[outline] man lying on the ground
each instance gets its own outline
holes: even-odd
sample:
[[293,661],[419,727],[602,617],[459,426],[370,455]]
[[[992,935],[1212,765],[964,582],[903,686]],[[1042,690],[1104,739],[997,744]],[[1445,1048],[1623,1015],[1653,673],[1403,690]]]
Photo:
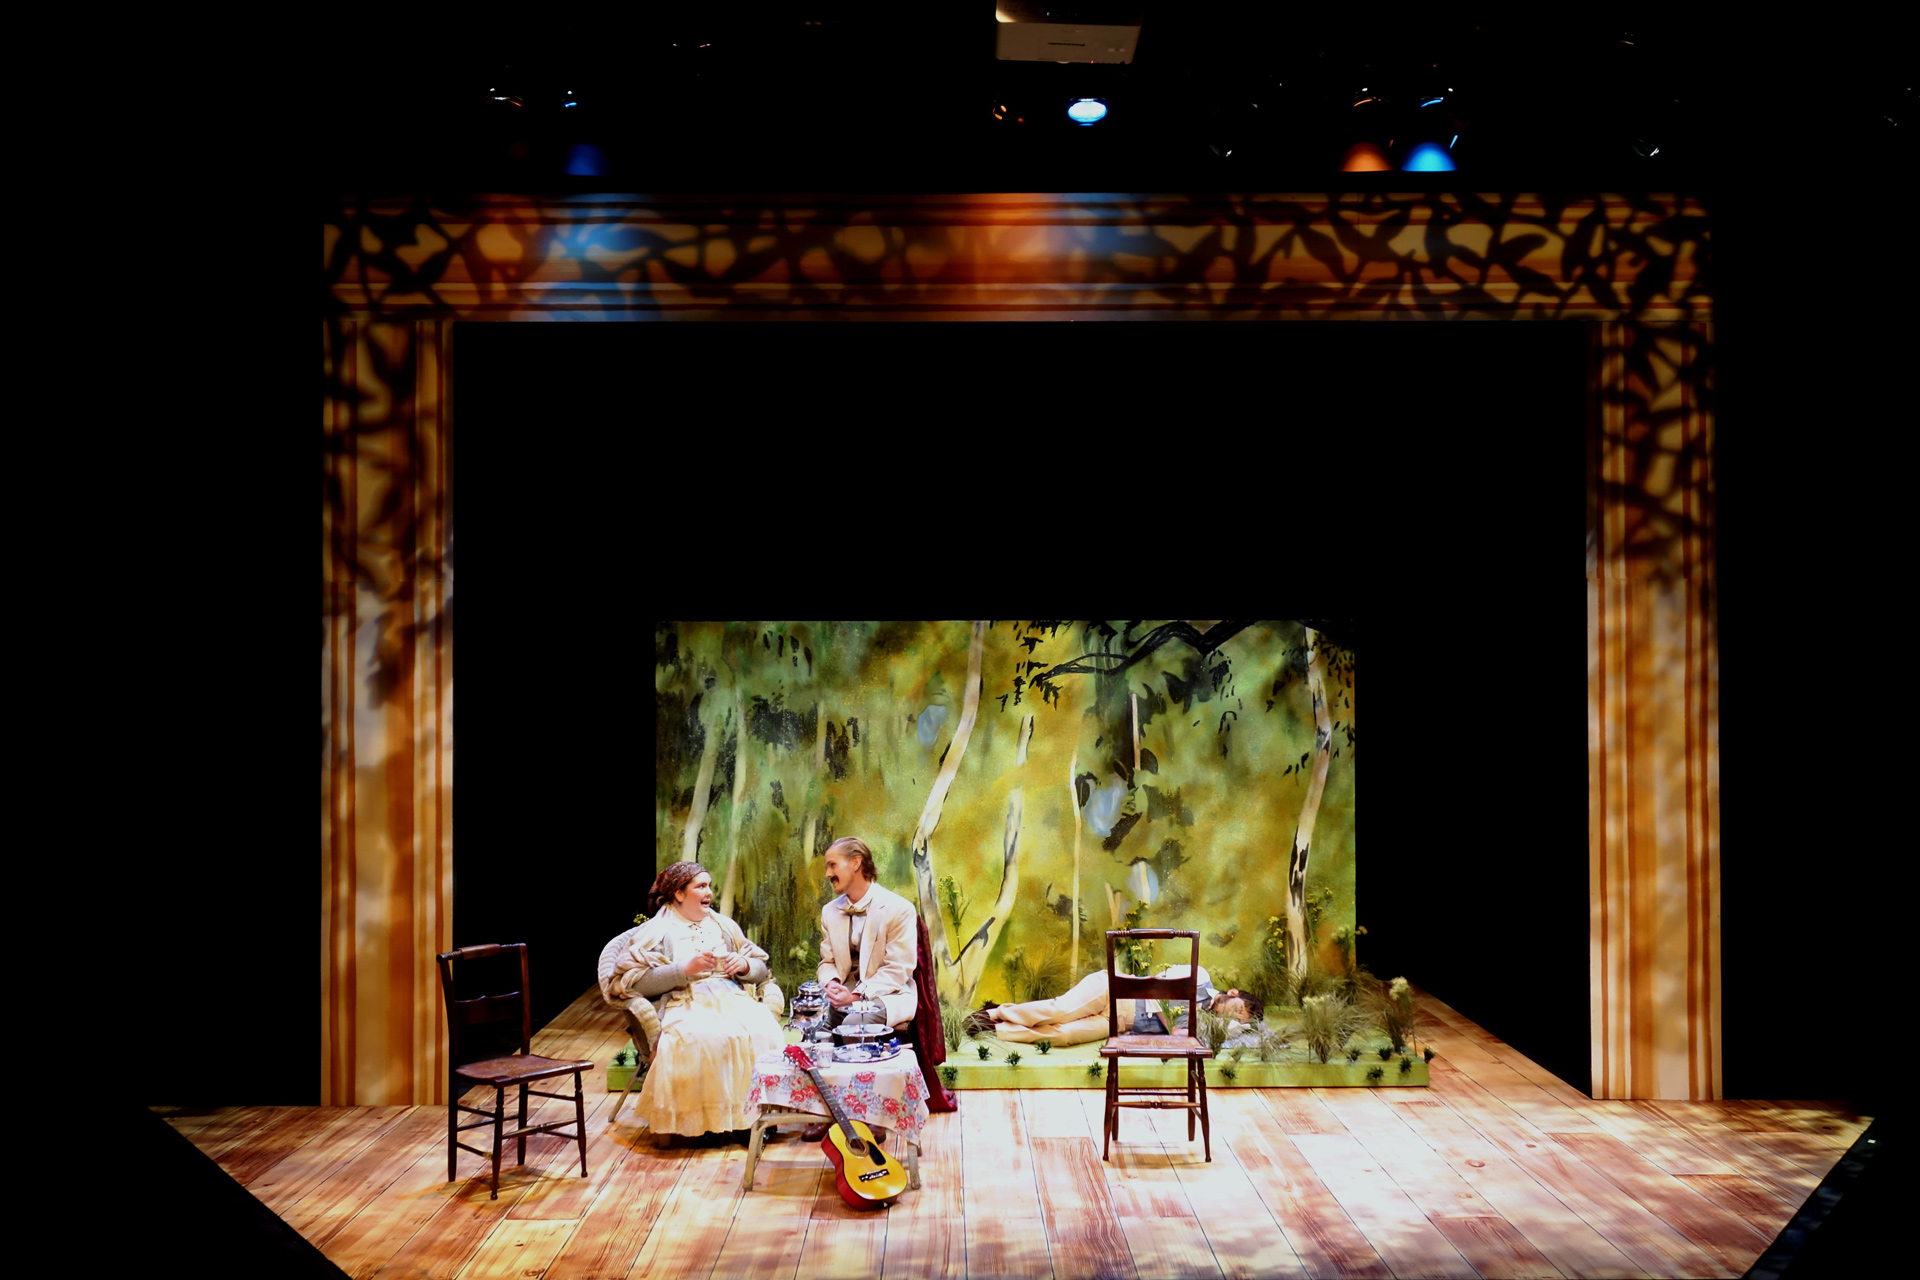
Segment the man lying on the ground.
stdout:
[[[1109,1032],[1107,975],[1103,969],[1088,975],[1062,996],[1051,999],[1000,1005],[990,1003],[969,1016],[965,1029],[975,1035],[991,1032],[1000,1040],[1030,1044],[1044,1039],[1061,1048],[1106,1038]],[[1245,1047],[1260,1043],[1262,1001],[1236,989],[1216,993],[1203,966],[1197,972],[1197,1006],[1229,1021],[1229,1037],[1223,1048]],[[1115,1014],[1122,1031],[1140,1034],[1164,1034],[1168,1031],[1154,1001],[1115,1000]],[[1182,1001],[1172,1003],[1177,1033],[1186,1031],[1186,1003]],[[1176,965],[1157,971],[1155,978],[1183,978],[1189,973],[1188,966]]]

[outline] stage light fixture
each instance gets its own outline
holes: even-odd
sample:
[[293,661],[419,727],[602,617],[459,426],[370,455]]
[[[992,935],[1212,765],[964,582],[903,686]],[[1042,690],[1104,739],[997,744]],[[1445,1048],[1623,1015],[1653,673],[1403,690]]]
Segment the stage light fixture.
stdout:
[[1343,156],[1340,168],[1341,172],[1374,172],[1391,171],[1392,167],[1381,148],[1370,142],[1361,142],[1350,147]]
[[1106,117],[1108,108],[1105,102],[1096,98],[1080,98],[1072,102],[1067,109],[1068,116],[1077,124],[1084,126],[1090,126],[1097,123]]
[[1414,145],[1401,167],[1403,171],[1418,172],[1438,172],[1455,171],[1458,167],[1447,149],[1434,142],[1422,142]]

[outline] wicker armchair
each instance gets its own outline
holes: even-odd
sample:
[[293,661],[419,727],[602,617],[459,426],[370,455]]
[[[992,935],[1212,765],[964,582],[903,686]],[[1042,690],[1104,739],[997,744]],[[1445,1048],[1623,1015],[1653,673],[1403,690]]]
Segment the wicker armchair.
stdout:
[[[597,977],[603,1001],[622,1012],[635,1049],[638,1066],[609,1119],[609,1126],[616,1121],[629,1093],[653,1060],[661,1033],[660,1010],[664,995],[657,1000],[638,995],[624,1000],[613,994],[611,985],[618,961],[642,926],[637,925],[612,938],[603,949],[599,959]],[[783,1017],[786,1010],[785,995],[770,977],[766,982],[747,988],[754,997],[774,1011],[777,1017]]]

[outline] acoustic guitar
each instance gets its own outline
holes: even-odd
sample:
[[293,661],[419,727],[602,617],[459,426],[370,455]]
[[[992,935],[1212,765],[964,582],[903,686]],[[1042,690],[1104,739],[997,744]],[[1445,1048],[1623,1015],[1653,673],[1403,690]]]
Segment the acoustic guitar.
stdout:
[[858,1209],[883,1207],[908,1188],[909,1174],[894,1156],[884,1150],[870,1128],[863,1122],[851,1120],[830,1094],[812,1060],[801,1045],[789,1045],[785,1050],[786,1056],[808,1075],[834,1118],[821,1145],[835,1170],[837,1190],[849,1206]]

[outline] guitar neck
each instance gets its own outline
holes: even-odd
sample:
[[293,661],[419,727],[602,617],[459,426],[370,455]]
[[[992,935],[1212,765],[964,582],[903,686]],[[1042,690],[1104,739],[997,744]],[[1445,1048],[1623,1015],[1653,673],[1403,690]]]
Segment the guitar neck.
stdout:
[[826,1103],[835,1123],[839,1124],[850,1140],[853,1136],[850,1121],[837,1101],[833,1099],[816,1067],[809,1067],[806,1072],[815,1086],[822,1101]]

